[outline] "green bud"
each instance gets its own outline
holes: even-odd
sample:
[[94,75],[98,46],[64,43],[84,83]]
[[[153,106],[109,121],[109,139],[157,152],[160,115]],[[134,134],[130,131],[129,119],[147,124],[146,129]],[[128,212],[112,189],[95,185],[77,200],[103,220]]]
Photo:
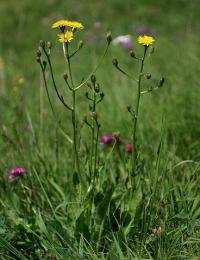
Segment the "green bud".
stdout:
[[146,75],[146,79],[151,79],[151,74],[146,74],[145,77]]
[[96,81],[96,78],[94,74],[91,76],[91,81],[94,85]]
[[69,80],[68,79],[68,74],[67,73],[63,75],[65,81]]
[[109,45],[110,44],[112,40],[112,37],[111,32],[109,32],[106,34],[106,38]]
[[47,46],[50,50],[52,48],[52,44],[49,40],[47,43]]
[[94,119],[97,119],[98,117],[96,112],[92,112],[91,115]]
[[81,49],[84,45],[83,41],[81,41],[83,40],[79,41],[78,45],[78,49]]
[[40,58],[38,57],[37,56],[36,60],[39,64],[40,61]]
[[104,93],[102,91],[100,94],[100,98],[103,99],[104,97]]
[[128,112],[131,112],[131,106],[130,105],[126,105],[128,106],[126,107]]
[[118,60],[117,59],[113,59],[112,62],[115,67],[119,66],[118,65]]
[[86,98],[89,98],[89,93],[87,91],[85,94]]
[[99,93],[100,89],[100,85],[97,83],[94,87],[94,91],[97,93]]
[[38,49],[36,53],[36,55],[39,59],[41,56],[41,51]]
[[162,87],[164,83],[165,80],[164,77],[162,77],[159,82],[158,87]]
[[45,61],[43,61],[43,69],[45,69],[47,64],[47,62]]
[[130,56],[133,58],[137,57],[136,56],[134,51],[132,49],[130,52]]
[[41,39],[39,43],[40,47],[44,48],[45,46],[45,42],[42,40]]

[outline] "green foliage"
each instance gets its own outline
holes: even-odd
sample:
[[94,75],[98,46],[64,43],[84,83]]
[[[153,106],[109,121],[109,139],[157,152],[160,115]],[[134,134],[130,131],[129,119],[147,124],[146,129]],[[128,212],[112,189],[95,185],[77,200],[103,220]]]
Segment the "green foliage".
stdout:
[[[198,259],[200,255],[199,165],[200,107],[199,72],[199,2],[182,0],[178,1],[127,1],[112,0],[107,2],[87,0],[87,4],[77,0],[71,1],[33,1],[21,0],[16,3],[9,0],[0,2],[0,13],[2,20],[0,27],[0,92],[1,105],[0,148],[1,153],[0,166],[0,259]],[[127,142],[131,142],[131,116],[126,110],[127,105],[134,105],[136,100],[136,85],[123,75],[116,72],[112,64],[113,58],[117,58],[121,67],[133,75],[137,75],[137,60],[135,64],[127,51],[119,46],[112,46],[100,67],[95,74],[97,79],[92,89],[85,86],[81,88],[77,100],[77,115],[81,134],[79,155],[80,161],[80,172],[75,171],[72,156],[73,150],[68,138],[72,136],[71,117],[63,108],[56,97],[50,78],[48,66],[46,72],[49,93],[56,117],[52,113],[35,59],[35,50],[40,39],[51,40],[53,44],[51,57],[60,94],[71,100],[66,91],[63,75],[66,71],[61,47],[56,38],[56,33],[50,30],[51,24],[61,18],[81,21],[86,29],[78,34],[84,41],[84,46],[79,55],[73,57],[74,82],[78,85],[93,69],[103,51],[104,38],[107,31],[112,30],[112,37],[125,34],[132,34],[136,54],[142,56],[142,49],[136,46],[137,27],[144,25],[157,32],[155,50],[152,58],[146,61],[145,73],[151,74],[151,79],[145,82],[143,92],[151,87],[150,82],[157,84],[160,76],[164,75],[166,82],[161,91],[153,91],[142,96],[138,126],[139,159],[134,180],[134,190],[127,179],[130,160],[129,154],[125,154],[123,147],[99,145],[100,135],[120,132]],[[12,182],[8,182],[7,171],[14,167],[21,167],[27,168],[28,173]],[[88,101],[85,95],[86,90],[93,99],[98,91],[106,94],[103,100],[95,109],[88,108]],[[82,190],[80,183],[80,173],[89,185]],[[99,29],[93,28],[93,23],[99,20],[103,26]],[[98,153],[97,166],[94,167],[96,144]],[[26,82],[20,85],[19,78],[24,78]],[[86,125],[83,119],[87,119],[90,126]],[[98,113],[98,122],[94,121]],[[79,42],[75,39],[74,47]],[[91,126],[96,127],[93,132]]]

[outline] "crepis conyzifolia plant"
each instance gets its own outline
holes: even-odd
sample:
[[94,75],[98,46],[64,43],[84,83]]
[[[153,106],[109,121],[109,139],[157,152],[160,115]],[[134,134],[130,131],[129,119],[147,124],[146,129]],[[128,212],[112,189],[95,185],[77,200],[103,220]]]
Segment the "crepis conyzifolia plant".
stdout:
[[[104,94],[100,92],[100,88],[98,83],[96,82],[96,78],[94,74],[107,52],[111,42],[111,33],[108,33],[106,37],[107,41],[106,47],[104,52],[102,56],[94,69],[85,80],[78,84],[75,83],[73,70],[72,69],[72,60],[75,55],[77,55],[84,45],[83,41],[79,41],[76,51],[72,51],[71,45],[76,34],[79,29],[83,29],[84,27],[81,22],[62,20],[56,22],[52,26],[53,29],[57,29],[61,32],[58,35],[58,39],[62,46],[64,57],[66,61],[67,65],[67,71],[64,75],[64,79],[65,83],[71,94],[71,101],[66,101],[66,99],[61,95],[55,79],[51,58],[51,54],[52,46],[51,42],[45,42],[41,40],[37,52],[37,60],[40,65],[49,102],[52,110],[55,116],[55,114],[52,103],[50,97],[48,89],[46,74],[45,72],[48,65],[52,81],[56,94],[58,98],[63,105],[71,114],[71,118],[73,133],[73,137],[67,139],[71,142],[73,150],[73,162],[75,174],[77,175],[82,188],[87,188],[87,178],[90,184],[93,182],[94,185],[94,178],[96,169],[97,159],[97,145],[100,125],[97,118],[96,109],[97,104],[101,102],[103,99]],[[86,83],[92,93],[91,97],[88,92],[86,94],[87,100],[92,103],[90,111],[91,109],[92,118],[91,123],[85,116],[84,121],[90,128],[91,130],[91,143],[89,161],[89,176],[85,177],[81,171],[79,153],[78,137],[77,116],[77,94],[78,90],[86,84]],[[88,81],[91,80],[91,83]]]
[[129,179],[128,181],[131,186],[133,186],[134,178],[137,174],[138,151],[137,134],[137,130],[139,111],[141,99],[141,95],[149,93],[158,89],[162,87],[164,83],[164,78],[162,77],[158,82],[157,86],[153,87],[149,87],[148,89],[144,90],[143,91],[142,84],[143,79],[150,80],[151,78],[151,74],[145,74],[144,71],[145,60],[146,60],[148,52],[151,54],[154,52],[154,48],[150,48],[150,46],[154,44],[155,40],[152,36],[142,35],[138,37],[138,43],[144,46],[142,58],[137,56],[136,56],[135,52],[131,51],[130,50],[130,55],[131,57],[139,62],[139,66],[138,75],[139,76],[135,77],[131,75],[120,67],[119,63],[117,59],[113,59],[113,64],[116,68],[119,71],[126,76],[132,80],[136,82],[137,86],[136,101],[136,103],[134,107],[130,105],[127,106],[127,109],[131,116],[132,120],[132,134],[131,132],[132,140],[132,145],[134,152],[132,153],[131,164],[129,175]]

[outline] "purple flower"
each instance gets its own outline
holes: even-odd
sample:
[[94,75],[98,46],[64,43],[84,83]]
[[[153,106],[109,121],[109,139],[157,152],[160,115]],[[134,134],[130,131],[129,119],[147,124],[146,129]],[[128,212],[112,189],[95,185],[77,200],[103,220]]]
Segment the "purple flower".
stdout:
[[12,181],[20,175],[23,175],[27,173],[27,171],[23,168],[14,168],[9,172],[8,177],[9,181]]
[[133,43],[131,41],[127,41],[127,42],[122,43],[123,47],[130,50],[133,49]]
[[133,148],[132,144],[126,144],[125,147],[125,152],[130,154],[131,152],[132,154]]
[[115,135],[117,136],[114,135],[114,136],[105,135],[101,137],[101,142],[104,144],[109,144],[114,143],[112,144],[116,143],[117,145],[122,144],[126,143],[125,142],[123,138],[119,136]]
[[112,137],[107,135],[105,135],[101,137],[101,141],[105,144],[111,144],[109,143],[113,142]]
[[116,45],[121,44],[124,48],[128,49],[132,49],[133,47],[131,35],[119,35],[121,36],[117,36],[112,42],[113,45]]

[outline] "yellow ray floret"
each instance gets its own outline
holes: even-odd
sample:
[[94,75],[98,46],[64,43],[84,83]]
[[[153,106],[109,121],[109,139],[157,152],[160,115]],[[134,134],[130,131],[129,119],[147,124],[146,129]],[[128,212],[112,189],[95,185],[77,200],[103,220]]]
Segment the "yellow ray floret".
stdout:
[[68,42],[70,42],[73,38],[73,32],[69,31],[66,32],[61,34],[58,34],[59,40],[61,43]]
[[74,21],[62,20],[60,20],[56,22],[52,25],[52,28],[60,28],[68,26],[69,27],[82,29],[84,28],[82,24],[78,22]]
[[141,36],[139,36],[138,39],[138,43],[144,45],[144,46],[148,46],[153,44],[154,41],[155,43],[155,39],[153,37],[145,35]]

